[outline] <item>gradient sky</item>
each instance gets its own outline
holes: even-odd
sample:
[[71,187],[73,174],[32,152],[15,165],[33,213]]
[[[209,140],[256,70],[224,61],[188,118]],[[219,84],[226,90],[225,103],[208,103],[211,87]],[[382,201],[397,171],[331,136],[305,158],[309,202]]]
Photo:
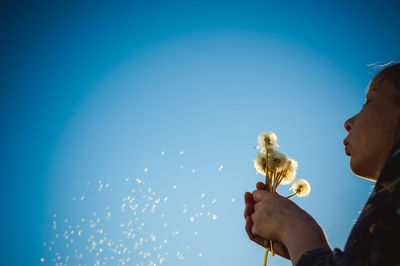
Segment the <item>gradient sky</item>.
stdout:
[[[2,179],[1,194],[4,209],[1,221],[1,265],[31,265],[60,263],[93,265],[97,261],[113,266],[124,261],[129,265],[148,265],[152,262],[163,265],[262,265],[264,249],[249,241],[244,230],[243,193],[254,189],[261,176],[256,174],[252,164],[258,133],[272,130],[277,134],[280,150],[299,162],[298,177],[306,178],[313,188],[307,198],[293,198],[294,202],[311,214],[324,229],[332,247],[342,249],[353,224],[369,195],[374,183],[357,177],[351,172],[342,142],[346,135],[343,122],[358,112],[364,102],[366,86],[381,64],[400,60],[399,1],[308,2],[290,1],[280,4],[275,1],[134,1],[117,3],[69,1],[2,2],[0,10],[1,54],[0,70],[1,157],[0,166]],[[270,256],[268,265],[291,265],[290,261]],[[277,189],[283,195],[289,195],[288,187],[282,186]],[[128,206],[138,204],[136,215]]]

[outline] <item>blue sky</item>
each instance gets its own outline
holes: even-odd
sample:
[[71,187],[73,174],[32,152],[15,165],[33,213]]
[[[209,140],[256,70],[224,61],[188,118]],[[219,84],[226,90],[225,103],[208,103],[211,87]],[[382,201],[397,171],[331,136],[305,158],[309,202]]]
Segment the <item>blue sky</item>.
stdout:
[[[261,265],[265,251],[248,240],[244,230],[243,193],[253,190],[257,181],[262,180],[253,167],[257,134],[271,130],[277,134],[280,150],[299,162],[298,176],[311,182],[312,192],[307,198],[292,198],[302,208],[309,212],[325,230],[332,248],[342,249],[353,224],[367,198],[373,183],[355,176],[349,169],[349,160],[345,155],[342,142],[346,134],[342,123],[361,109],[367,85],[377,70],[374,64],[400,60],[399,5],[396,1],[369,2],[365,1],[330,3],[288,1],[284,3],[257,1],[161,1],[106,3],[41,2],[4,4],[1,13],[0,113],[2,118],[1,143],[2,201],[5,209],[2,221],[1,265],[30,265],[62,263],[73,265],[103,263],[115,265],[124,261],[130,265],[148,265],[152,262],[163,265]],[[269,265],[291,265],[288,261],[275,257],[269,259]],[[289,195],[288,187],[282,186],[277,191],[283,195]]]

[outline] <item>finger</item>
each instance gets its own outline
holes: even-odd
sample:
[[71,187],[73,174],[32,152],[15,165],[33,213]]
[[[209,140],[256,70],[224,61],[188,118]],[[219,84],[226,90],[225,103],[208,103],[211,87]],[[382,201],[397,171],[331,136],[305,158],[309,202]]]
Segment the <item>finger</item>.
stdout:
[[264,183],[260,182],[259,181],[256,185],[257,190],[266,190],[266,185]]
[[253,204],[246,204],[246,206],[244,212],[244,217],[246,220],[246,217],[251,215],[254,211],[254,209]]
[[254,236],[251,231],[253,224],[253,220],[252,222],[251,216],[247,216],[246,218],[246,222],[245,229],[247,233],[250,240],[254,240]]
[[246,192],[244,195],[245,203],[248,204],[246,203],[250,203],[252,204],[254,202],[252,194],[250,192]]
[[287,249],[281,242],[277,241],[273,241],[273,248],[275,253],[282,257],[287,258],[285,259],[290,259],[289,253]]
[[265,240],[265,239],[260,237],[256,235],[252,241],[253,241],[258,244],[264,247],[265,249],[267,246],[266,242],[267,244],[269,240]]
[[265,209],[266,206],[267,208],[266,204],[267,206],[267,202],[263,201],[260,201],[256,203],[253,206],[253,212],[256,212],[261,209]]
[[265,190],[254,190],[252,193],[253,198],[254,202],[257,202],[265,199],[270,196],[271,193]]

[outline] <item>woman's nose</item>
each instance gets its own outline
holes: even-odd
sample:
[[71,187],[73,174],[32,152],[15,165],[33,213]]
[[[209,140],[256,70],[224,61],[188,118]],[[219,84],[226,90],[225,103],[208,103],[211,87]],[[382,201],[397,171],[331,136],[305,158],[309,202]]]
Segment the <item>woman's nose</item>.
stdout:
[[344,126],[345,130],[348,132],[350,132],[352,128],[353,123],[356,116],[356,115],[352,117],[345,121]]

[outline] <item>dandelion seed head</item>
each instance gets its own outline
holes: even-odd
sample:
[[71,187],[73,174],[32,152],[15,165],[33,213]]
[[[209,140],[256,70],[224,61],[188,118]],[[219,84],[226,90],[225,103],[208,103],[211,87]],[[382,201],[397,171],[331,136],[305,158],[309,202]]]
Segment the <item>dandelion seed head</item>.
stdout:
[[261,150],[275,150],[278,148],[277,141],[277,136],[272,132],[265,132],[267,133],[262,133],[258,136],[258,140],[259,148],[261,148]]
[[282,178],[281,184],[284,185],[286,185],[292,183],[296,176],[296,172],[284,172]]
[[296,176],[296,173],[298,165],[297,161],[294,160],[289,158],[286,166],[286,170],[284,171],[282,180],[281,184],[286,185],[292,183]]
[[273,150],[268,153],[268,166],[272,167],[271,168],[271,169],[275,169],[276,171],[280,171],[285,170],[286,167],[288,163],[288,157],[284,154],[278,151]]
[[308,195],[310,193],[311,189],[310,185],[306,180],[302,179],[297,179],[292,185],[290,189],[291,190],[296,193],[298,194],[295,194],[299,197],[304,197]]
[[265,175],[265,170],[267,165],[266,163],[266,159],[264,154],[260,152],[261,153],[258,153],[254,161],[254,166],[256,169],[257,173],[259,173]]

